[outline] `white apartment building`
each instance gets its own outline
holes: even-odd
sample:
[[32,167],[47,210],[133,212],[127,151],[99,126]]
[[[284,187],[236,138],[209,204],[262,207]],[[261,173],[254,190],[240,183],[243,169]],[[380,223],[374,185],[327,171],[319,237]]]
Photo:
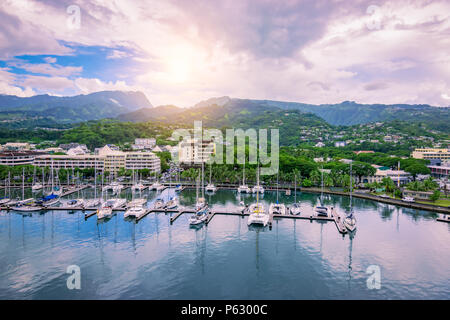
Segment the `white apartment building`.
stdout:
[[135,142],[132,146],[132,149],[137,150],[149,150],[155,147],[156,145],[156,139],[154,138],[137,138],[136,137]]
[[2,149],[5,151],[22,151],[29,150],[31,149],[31,145],[28,143],[24,143],[8,142],[2,146]]
[[36,157],[42,154],[42,153],[31,151],[2,151],[4,152],[0,152],[0,165],[9,166],[28,165],[32,165]]
[[54,155],[48,154],[46,155],[41,155],[35,157],[33,165],[40,167],[52,167],[56,169],[65,169],[78,168],[83,169],[96,167],[98,171],[103,171],[104,167],[104,157],[96,155]]
[[210,159],[211,155],[215,153],[215,145],[213,140],[197,140],[191,139],[187,141],[183,140],[178,145],[178,162],[181,163],[191,164],[192,163],[205,163]]
[[361,182],[365,183],[382,182],[383,178],[387,178],[387,177],[391,178],[396,185],[399,183],[401,185],[408,183],[412,180],[412,178],[411,174],[407,172],[402,170],[398,170],[384,169],[384,167],[378,167],[374,176],[363,176]]
[[161,170],[160,159],[152,152],[127,152],[125,162],[125,168],[131,170],[148,169],[152,172],[160,172]]
[[439,159],[443,161],[449,161],[450,159],[450,149],[444,148],[418,148],[413,151],[411,155],[413,158],[420,159],[424,159],[428,160],[435,159]]
[[39,155],[34,158],[34,165],[41,167],[51,167],[53,164],[53,168],[58,169],[81,168],[79,169],[92,168],[96,168],[100,171],[107,171],[113,174],[116,174],[120,168],[131,169],[148,169],[152,172],[160,172],[161,168],[160,164],[160,160],[153,152],[131,152],[113,151],[107,146],[99,149],[99,153],[94,155],[89,154],[79,155]]

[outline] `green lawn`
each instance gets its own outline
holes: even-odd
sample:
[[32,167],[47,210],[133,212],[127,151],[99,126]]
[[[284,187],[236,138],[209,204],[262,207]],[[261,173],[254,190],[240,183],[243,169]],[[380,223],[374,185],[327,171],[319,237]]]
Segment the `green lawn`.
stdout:
[[418,203],[429,204],[437,205],[445,207],[449,207],[450,205],[450,199],[440,199],[435,202],[427,201],[417,201]]

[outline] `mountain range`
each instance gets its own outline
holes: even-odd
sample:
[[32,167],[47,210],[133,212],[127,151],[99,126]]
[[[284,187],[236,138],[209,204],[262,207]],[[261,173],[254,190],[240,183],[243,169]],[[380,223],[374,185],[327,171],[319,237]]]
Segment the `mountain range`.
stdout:
[[81,121],[115,117],[120,114],[133,111],[142,108],[151,108],[152,104],[148,100],[145,95],[141,92],[107,91],[102,91],[84,95],[80,95],[67,97],[63,97],[46,95],[40,95],[29,97],[20,97],[9,95],[0,95],[0,120],[10,120],[25,121],[32,118],[41,118],[52,119],[59,122],[77,122]]
[[269,100],[258,100],[231,98],[227,96],[207,99],[187,108],[182,108],[172,105],[165,105],[154,108],[143,92],[109,91],[102,91],[84,95],[65,97],[42,95],[24,98],[6,95],[0,95],[0,122],[5,123],[16,123],[16,128],[27,123],[35,125],[39,122],[62,124],[107,118],[115,118],[122,121],[142,122],[147,121],[158,121],[168,123],[192,124],[194,120],[202,120],[205,126],[224,127],[237,127],[260,126],[271,127],[276,124],[285,121],[312,121],[317,122],[323,120],[330,125],[347,125],[362,124],[371,122],[399,120],[431,123],[437,130],[450,131],[450,107],[441,108],[425,105],[394,104],[390,105],[380,104],[362,104],[351,101],[346,101],[336,104],[323,104],[319,105]]
[[273,117],[281,119],[286,112],[296,112],[300,117],[307,113],[313,114],[332,125],[350,125],[397,120],[433,123],[436,129],[450,131],[450,107],[441,108],[428,105],[419,105],[397,104],[390,105],[380,104],[361,104],[347,100],[338,104],[326,104],[318,105],[268,100],[260,100],[240,99],[225,97],[219,97],[202,101],[189,108],[181,108],[174,106],[161,106],[153,108],[145,108],[119,115],[117,118],[124,121],[151,121],[174,122],[188,124],[196,120],[201,120],[207,125],[218,127],[222,126],[241,125],[248,122],[252,122],[264,113],[271,112]]

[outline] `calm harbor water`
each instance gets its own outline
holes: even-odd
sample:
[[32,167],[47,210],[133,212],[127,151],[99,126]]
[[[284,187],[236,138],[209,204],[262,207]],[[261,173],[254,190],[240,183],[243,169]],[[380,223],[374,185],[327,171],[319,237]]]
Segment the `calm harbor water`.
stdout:
[[[207,227],[189,228],[187,215],[183,215],[170,225],[170,214],[150,214],[137,223],[132,220],[124,220],[123,213],[118,213],[109,220],[98,223],[95,216],[85,220],[82,212],[51,211],[44,213],[36,212],[29,216],[14,212],[0,212],[0,299],[450,299],[450,224],[435,222],[437,214],[398,207],[355,198],[353,202],[359,226],[353,238],[339,234],[334,223],[303,220],[283,219],[274,220],[273,228],[248,228],[246,217],[216,215]],[[233,209],[240,201],[236,192],[222,190],[206,198],[215,209]],[[70,265],[79,265],[81,272],[81,290],[68,290],[66,283],[68,276],[65,269]],[[381,271],[381,289],[368,289],[366,269],[371,265],[378,265]],[[319,194],[298,193],[297,197],[302,203],[304,215],[317,203]],[[349,197],[325,196],[325,203],[334,206],[343,214],[349,205]],[[181,206],[189,206],[195,202],[195,190],[185,190],[181,195]],[[159,195],[152,191],[145,191],[149,207],[157,196],[167,197],[168,189]],[[276,199],[276,192],[267,192],[261,200],[267,204]],[[279,193],[280,202],[293,203],[294,197]],[[242,195],[241,199],[249,204],[256,199],[251,195]],[[93,189],[83,191],[83,197],[92,197]],[[131,198],[130,191],[125,190],[121,196]]]

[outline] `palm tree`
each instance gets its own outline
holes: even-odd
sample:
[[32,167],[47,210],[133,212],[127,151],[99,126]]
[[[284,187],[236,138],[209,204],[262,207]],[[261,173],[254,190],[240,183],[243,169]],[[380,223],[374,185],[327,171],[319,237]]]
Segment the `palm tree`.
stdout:
[[321,177],[321,173],[317,170],[312,170],[310,174],[310,178],[314,185],[318,185],[319,180],[320,182]]

